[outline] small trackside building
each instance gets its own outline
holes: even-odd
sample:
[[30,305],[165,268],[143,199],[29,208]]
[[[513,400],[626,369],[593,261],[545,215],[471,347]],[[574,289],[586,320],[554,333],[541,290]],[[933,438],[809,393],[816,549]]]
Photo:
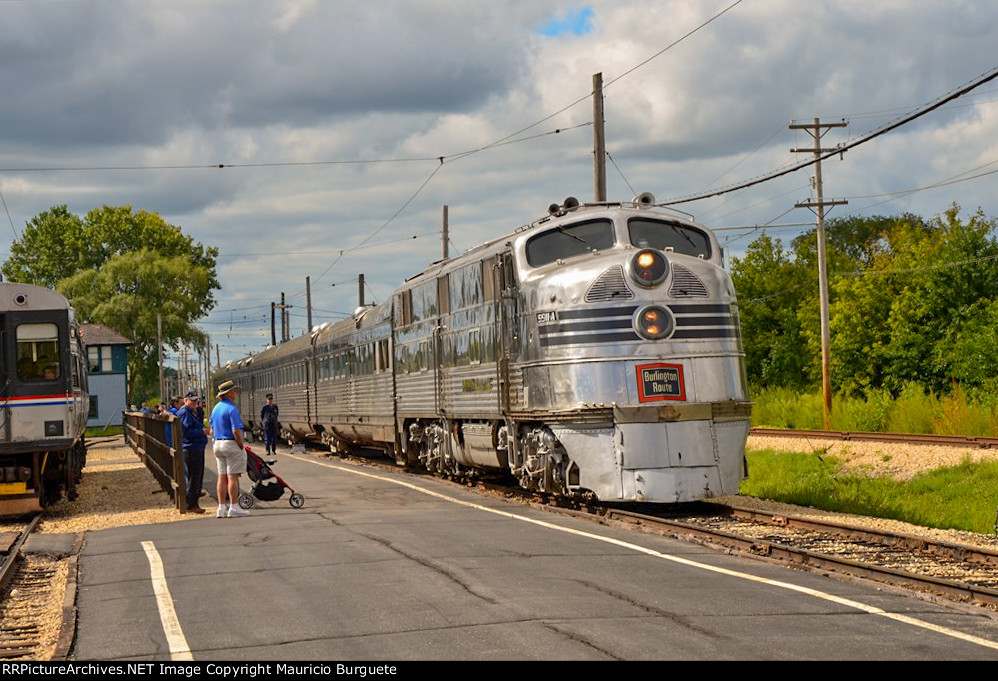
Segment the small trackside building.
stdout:
[[132,341],[104,325],[95,323],[80,324],[82,339],[86,347],[86,357],[90,396],[88,427],[104,427],[108,425],[122,425],[122,413],[128,408],[127,399],[127,353]]

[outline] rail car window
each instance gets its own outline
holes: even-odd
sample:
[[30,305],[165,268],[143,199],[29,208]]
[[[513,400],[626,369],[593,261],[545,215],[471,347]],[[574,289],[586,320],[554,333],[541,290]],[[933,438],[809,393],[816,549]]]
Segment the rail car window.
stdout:
[[412,303],[412,321],[416,322],[429,319],[434,318],[438,315],[437,292],[437,282],[433,280],[424,283],[411,289]]
[[482,262],[475,262],[450,273],[449,289],[449,308],[451,312],[480,305],[483,299]]
[[18,378],[23,381],[36,381],[53,380],[61,377],[58,329],[57,325],[52,323],[27,323],[18,326],[16,332]]
[[702,231],[674,223],[643,218],[635,218],[628,221],[629,238],[632,245],[641,248],[653,248],[664,251],[669,248],[679,253],[696,257],[701,256],[706,259],[710,257],[710,242],[708,236]]
[[532,267],[539,267],[561,259],[566,259],[590,253],[596,250],[610,249],[615,243],[612,223],[608,220],[592,220],[558,227],[535,236],[528,240],[526,247],[527,262]]

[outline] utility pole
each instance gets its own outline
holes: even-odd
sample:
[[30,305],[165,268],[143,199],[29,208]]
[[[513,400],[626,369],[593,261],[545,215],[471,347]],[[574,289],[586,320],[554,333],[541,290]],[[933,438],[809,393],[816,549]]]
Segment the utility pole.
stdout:
[[593,110],[594,132],[594,198],[596,202],[603,202],[607,200],[606,180],[604,118],[603,105],[603,84],[602,73],[593,74]]
[[207,403],[207,407],[206,411],[210,414],[211,404],[211,397],[214,387],[211,380],[211,373],[210,352],[212,345],[210,340],[210,336],[206,336],[205,357],[205,380],[203,392]]
[[362,273],[358,275],[358,304],[361,309],[365,306],[365,275]]
[[791,149],[791,153],[813,153],[816,159],[814,180],[815,199],[797,203],[794,207],[805,207],[813,209],[817,217],[817,247],[819,274],[819,285],[821,332],[822,373],[823,413],[824,426],[826,430],[830,429],[831,399],[829,305],[827,273],[825,226],[825,206],[846,205],[846,200],[824,200],[821,167],[821,155],[834,149],[822,149],[820,142],[827,129],[846,127],[846,120],[835,123],[820,123],[820,118],[814,118],[812,124],[790,124],[790,129],[801,129],[807,131],[814,143],[812,148]]
[[310,281],[310,277],[306,275],[306,297],[307,319],[307,333],[311,335],[312,329],[312,307],[311,302]]
[[277,346],[276,335],[275,316],[276,306],[272,300],[271,305],[271,346]]
[[448,205],[443,205],[442,214],[442,255],[444,260],[448,259],[449,255],[448,240],[449,242],[449,209]]
[[161,401],[164,394],[164,381],[163,358],[162,333],[162,315],[158,313],[157,316],[157,334],[158,354],[159,376],[159,391]]
[[285,293],[281,291],[281,301],[280,305],[281,311],[281,341],[282,343],[288,340],[287,331],[287,320],[285,298]]

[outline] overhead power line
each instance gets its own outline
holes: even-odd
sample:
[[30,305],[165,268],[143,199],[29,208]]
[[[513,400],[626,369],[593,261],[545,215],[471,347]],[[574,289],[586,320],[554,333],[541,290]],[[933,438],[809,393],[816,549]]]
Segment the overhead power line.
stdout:
[[923,106],[903,117],[871,132],[813,157],[744,182],[719,189],[657,203],[660,206],[671,206],[700,200],[739,190],[772,180],[810,166],[859,146],[923,116],[991,81],[998,77],[998,68],[995,68],[952,92]]

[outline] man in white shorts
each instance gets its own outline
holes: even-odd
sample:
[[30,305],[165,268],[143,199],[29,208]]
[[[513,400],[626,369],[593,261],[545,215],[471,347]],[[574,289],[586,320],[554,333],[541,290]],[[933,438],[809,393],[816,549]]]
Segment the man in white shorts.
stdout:
[[[218,402],[212,411],[210,419],[214,440],[213,450],[216,458],[218,473],[217,491],[218,501],[217,518],[249,516],[249,512],[239,507],[238,503],[240,475],[246,470],[247,460],[242,434],[244,427],[239,410],[234,401],[238,398],[239,388],[233,381],[227,381],[218,386],[217,398]],[[229,500],[226,504],[226,494]]]

